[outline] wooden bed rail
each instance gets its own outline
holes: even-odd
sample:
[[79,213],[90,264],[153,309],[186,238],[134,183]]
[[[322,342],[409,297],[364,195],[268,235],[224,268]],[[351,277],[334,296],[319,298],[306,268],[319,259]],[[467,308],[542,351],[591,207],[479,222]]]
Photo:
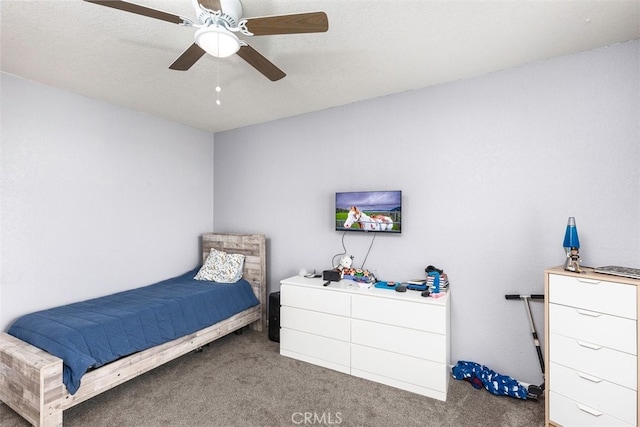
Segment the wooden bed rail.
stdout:
[[62,426],[62,411],[60,407],[60,401],[65,390],[62,380],[63,363],[61,359],[5,333],[0,333],[0,399],[35,426]]

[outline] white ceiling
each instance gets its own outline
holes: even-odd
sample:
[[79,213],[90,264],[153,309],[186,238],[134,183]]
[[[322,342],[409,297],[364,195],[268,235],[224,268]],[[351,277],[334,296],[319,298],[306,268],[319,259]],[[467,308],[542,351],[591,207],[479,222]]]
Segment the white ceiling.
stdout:
[[[640,38],[640,0],[509,1],[291,0],[243,0],[244,18],[322,10],[328,14],[329,29],[326,33],[249,37],[243,39],[288,74],[283,80],[271,82],[237,56],[219,60],[206,55],[188,71],[174,71],[167,68],[193,41],[194,29],[77,0],[1,0],[1,67],[4,72],[208,131],[217,132],[469,77],[545,59]],[[135,0],[140,4],[196,20],[190,0]],[[221,106],[215,104],[219,66]]]

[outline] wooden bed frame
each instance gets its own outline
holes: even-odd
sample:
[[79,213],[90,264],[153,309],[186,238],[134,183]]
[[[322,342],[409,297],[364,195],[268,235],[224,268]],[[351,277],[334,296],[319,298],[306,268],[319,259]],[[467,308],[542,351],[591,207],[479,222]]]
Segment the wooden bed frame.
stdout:
[[212,247],[230,253],[243,253],[245,257],[243,278],[250,282],[260,304],[216,324],[191,334],[118,360],[89,372],[83,376],[80,388],[74,395],[69,394],[62,381],[62,363],[61,359],[5,333],[0,333],[0,399],[34,426],[63,426],[63,411],[86,400],[230,333],[248,325],[255,330],[262,331],[266,326],[266,250],[265,237],[261,235],[208,233],[202,236],[202,257],[203,263]]

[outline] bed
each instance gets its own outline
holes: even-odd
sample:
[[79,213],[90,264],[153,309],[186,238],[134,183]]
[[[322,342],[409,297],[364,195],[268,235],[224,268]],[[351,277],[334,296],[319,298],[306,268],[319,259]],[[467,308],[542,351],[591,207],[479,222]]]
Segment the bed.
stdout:
[[[61,426],[63,422],[63,411],[101,393],[232,332],[237,331],[246,326],[262,331],[266,325],[266,248],[264,235],[207,233],[202,236],[202,259],[204,264],[212,249],[229,253],[244,255],[243,277],[248,283],[245,287],[257,303],[202,329],[180,335],[181,328],[171,327],[179,337],[106,363],[96,363],[100,366],[83,374],[78,388],[65,386],[70,369],[62,359],[6,333],[0,333],[0,399],[34,426]],[[179,277],[179,286],[190,286],[189,277],[197,269]],[[141,288],[144,294],[163,282]],[[191,325],[191,319],[184,322]]]

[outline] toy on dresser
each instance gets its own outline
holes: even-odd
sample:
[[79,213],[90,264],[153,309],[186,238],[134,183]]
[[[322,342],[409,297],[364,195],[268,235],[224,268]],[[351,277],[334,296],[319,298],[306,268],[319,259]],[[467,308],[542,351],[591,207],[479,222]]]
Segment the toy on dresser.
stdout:
[[360,287],[365,288],[371,287],[372,284],[376,282],[374,275],[369,271],[365,269],[352,267],[353,260],[353,256],[345,256],[340,259],[340,262],[336,268],[340,273],[342,279],[352,280],[358,283]]
[[343,270],[342,274],[344,279],[352,280],[356,282],[362,287],[367,288],[376,282],[375,276],[369,271],[365,269],[355,268],[348,268]]

